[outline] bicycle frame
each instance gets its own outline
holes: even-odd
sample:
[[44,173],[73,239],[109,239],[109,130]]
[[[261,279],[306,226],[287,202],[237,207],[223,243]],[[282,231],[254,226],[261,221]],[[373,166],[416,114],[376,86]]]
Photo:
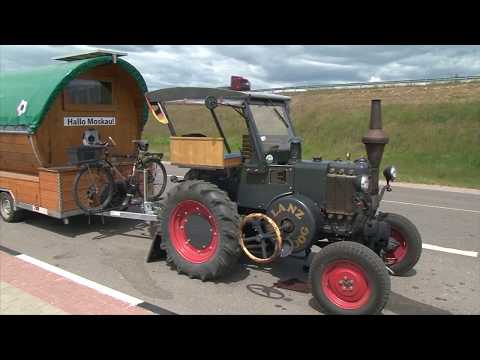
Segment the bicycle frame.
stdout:
[[[124,176],[118,169],[109,159],[109,152],[107,147],[105,151],[105,157],[103,160],[108,166],[111,170],[112,168],[114,172],[123,182],[129,182],[129,178],[134,180],[138,167],[142,167],[145,158],[153,158],[155,157],[161,159],[162,157],[160,153],[152,153],[145,151],[140,150],[137,146],[137,153],[136,158],[133,164],[132,170],[129,177]],[[144,180],[144,187],[146,186],[145,179]],[[138,185],[137,183],[133,185]]]

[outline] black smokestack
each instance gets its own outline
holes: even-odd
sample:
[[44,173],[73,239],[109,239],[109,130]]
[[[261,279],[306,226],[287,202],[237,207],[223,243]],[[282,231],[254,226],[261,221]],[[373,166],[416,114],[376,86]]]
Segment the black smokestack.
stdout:
[[371,194],[375,195],[378,194],[379,189],[378,185],[379,169],[383,154],[385,145],[389,142],[389,138],[382,128],[381,105],[381,100],[372,100],[371,105],[371,112],[370,127],[367,133],[363,138],[362,141],[365,145],[368,159],[372,168],[372,177]]

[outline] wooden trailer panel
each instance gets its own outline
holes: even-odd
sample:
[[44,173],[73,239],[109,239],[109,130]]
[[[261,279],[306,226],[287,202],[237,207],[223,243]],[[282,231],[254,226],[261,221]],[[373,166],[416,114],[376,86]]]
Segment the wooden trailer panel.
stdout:
[[37,174],[37,169],[40,165],[35,154],[29,139],[29,136],[25,134],[16,134],[0,133],[0,169],[3,171],[16,172],[30,174]]
[[35,176],[17,173],[12,172],[0,171],[0,189],[4,189],[11,192],[16,202],[19,202],[38,206],[40,204],[39,187],[39,177]]
[[[41,202],[41,206],[46,208],[50,211],[54,211],[62,215],[67,212],[77,211],[81,210],[76,205],[73,195],[73,185],[79,168],[74,166],[64,166],[66,167],[48,168],[39,169],[40,188]],[[132,164],[130,163],[116,164],[119,171],[125,176],[130,175]],[[117,175],[113,177],[117,180]],[[82,189],[82,184],[79,185]]]
[[60,189],[59,185],[60,179],[58,172],[50,171],[52,170],[41,168],[43,169],[39,169],[40,191],[41,206],[51,211],[57,212],[61,212],[62,209],[60,197]]

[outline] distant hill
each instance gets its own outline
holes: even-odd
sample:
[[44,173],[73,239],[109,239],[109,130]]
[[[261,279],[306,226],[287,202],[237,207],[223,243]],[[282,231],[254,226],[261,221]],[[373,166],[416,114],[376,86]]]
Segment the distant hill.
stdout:
[[[292,116],[297,134],[304,139],[303,150],[303,158],[308,159],[315,155],[327,159],[344,158],[346,152],[351,152],[354,158],[366,154],[361,139],[368,127],[371,99],[381,99],[384,129],[390,137],[390,143],[386,146],[382,166],[393,163],[398,167],[399,181],[470,187],[480,189],[480,82],[423,86],[393,87],[366,89],[347,89],[314,91],[286,94],[292,97]],[[201,108],[189,106],[169,106],[169,113],[176,122],[180,133],[203,132],[207,134],[217,134],[207,111]],[[241,119],[232,109],[222,109],[219,113],[228,137],[232,138],[233,148],[239,149],[241,134],[247,133]],[[168,153],[168,132],[167,128],[149,119],[143,136],[150,140],[154,148]]]

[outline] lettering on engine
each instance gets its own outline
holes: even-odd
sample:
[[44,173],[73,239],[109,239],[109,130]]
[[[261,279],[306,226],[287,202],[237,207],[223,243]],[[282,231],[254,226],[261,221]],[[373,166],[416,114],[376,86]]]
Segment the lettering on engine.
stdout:
[[279,215],[284,212],[288,212],[294,215],[297,219],[302,220],[305,214],[304,212],[295,205],[291,203],[290,202],[286,208],[281,202],[280,204],[279,202],[277,211],[273,210],[269,211],[272,213],[273,217],[277,217]]
[[316,225],[316,219],[319,215],[316,211],[315,205],[311,200],[299,195],[289,195],[273,202],[267,210],[267,215],[271,216],[281,230],[283,239],[292,243],[295,252],[301,251],[311,246],[312,241],[315,236],[317,228]]

